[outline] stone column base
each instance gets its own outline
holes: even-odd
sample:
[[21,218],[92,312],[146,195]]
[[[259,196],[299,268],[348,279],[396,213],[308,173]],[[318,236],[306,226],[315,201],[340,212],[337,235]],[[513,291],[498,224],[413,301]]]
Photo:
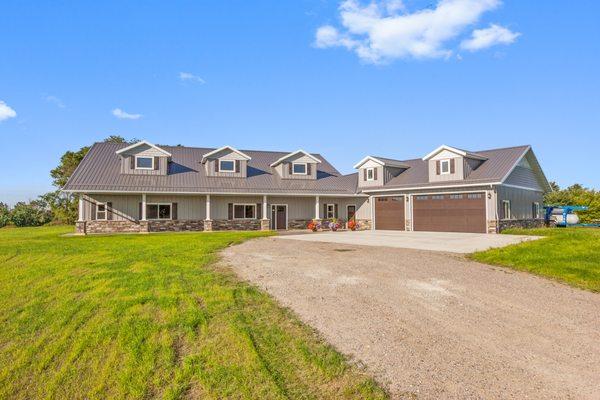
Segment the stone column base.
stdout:
[[86,222],[84,221],[77,221],[75,226],[75,230],[76,234],[86,235],[87,234],[86,227]]
[[212,231],[213,229],[212,224],[212,220],[204,220],[204,231]]
[[261,219],[261,230],[264,231],[270,230],[270,220],[268,219]]
[[148,221],[139,221],[139,229],[140,233],[149,233],[149,226]]

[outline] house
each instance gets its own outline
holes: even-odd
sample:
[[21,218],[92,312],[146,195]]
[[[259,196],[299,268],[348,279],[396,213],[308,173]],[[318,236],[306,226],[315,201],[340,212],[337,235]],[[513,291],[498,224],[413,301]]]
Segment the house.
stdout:
[[311,220],[357,220],[360,229],[471,232],[494,233],[511,226],[541,226],[543,194],[551,188],[530,146],[523,146],[472,152],[443,145],[420,159],[400,160],[368,155],[355,165],[357,173],[342,175],[321,155],[299,150],[292,152],[252,151],[226,146],[217,149],[176,146],[157,146],[145,140],[134,144],[95,143],[64,186],[64,191],[79,195],[79,217],[75,229],[80,233],[141,232],[195,230],[258,230],[303,229]]

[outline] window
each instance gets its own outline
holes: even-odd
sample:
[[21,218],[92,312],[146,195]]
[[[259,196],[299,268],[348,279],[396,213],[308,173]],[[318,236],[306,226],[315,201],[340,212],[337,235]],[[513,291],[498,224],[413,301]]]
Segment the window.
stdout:
[[233,209],[234,214],[233,215],[234,219],[256,219],[256,204],[234,204]]
[[444,198],[444,196],[442,195],[434,195],[430,197],[433,199],[431,200],[443,200]]
[[532,215],[534,219],[536,219],[540,218],[540,204],[537,202],[533,202],[532,205]]
[[293,171],[292,169],[293,174],[306,175],[307,173],[307,164],[305,163],[293,163]]
[[219,160],[219,171],[222,172],[235,172],[235,161],[231,160]]
[[149,220],[167,220],[171,219],[171,215],[172,205],[169,203],[164,203],[160,204],[147,204],[146,209],[146,218]]
[[136,155],[135,161],[136,161],[135,165],[136,169],[145,169],[150,170],[154,169],[154,157],[137,157]]
[[349,221],[355,218],[356,210],[356,206],[354,205],[347,205],[347,217],[348,221]]
[[446,160],[448,159],[444,160],[441,160],[440,163],[440,170],[441,174],[449,174],[450,172],[450,160]]
[[420,200],[428,200],[428,196],[422,195],[420,195],[415,197],[417,198],[415,199]]
[[335,213],[335,204],[326,204],[326,213],[325,218],[328,219],[336,218]]
[[104,203],[98,203],[96,206],[96,220],[107,220],[107,213],[106,204]]
[[450,199],[462,199],[463,197],[463,195],[461,194],[451,194],[450,197]]
[[511,219],[511,205],[509,200],[504,200],[502,201],[503,207],[503,218],[506,219]]
[[375,177],[374,168],[367,168],[366,171],[366,179],[367,181],[371,181],[375,180]]
[[469,195],[468,193],[468,198],[471,199],[478,199],[482,198],[483,195],[480,193],[470,193]]

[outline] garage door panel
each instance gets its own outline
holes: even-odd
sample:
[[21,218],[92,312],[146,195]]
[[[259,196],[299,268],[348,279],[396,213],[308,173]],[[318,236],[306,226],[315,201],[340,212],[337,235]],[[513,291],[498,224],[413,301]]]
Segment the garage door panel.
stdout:
[[379,197],[375,198],[375,229],[380,230],[405,230],[405,212],[404,205],[405,201],[403,196],[389,196],[387,197]]
[[483,193],[469,194],[438,195],[421,195],[413,197],[414,230],[419,231],[462,232],[473,232],[484,233],[487,231],[486,224],[485,197]]

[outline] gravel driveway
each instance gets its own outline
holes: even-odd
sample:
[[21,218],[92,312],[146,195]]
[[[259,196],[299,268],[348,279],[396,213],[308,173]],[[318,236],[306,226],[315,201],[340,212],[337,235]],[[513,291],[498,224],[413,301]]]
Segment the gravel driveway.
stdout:
[[575,289],[527,274],[471,262],[458,255],[407,249],[373,247],[265,238],[230,247],[223,252],[224,258],[241,277],[266,290],[317,330],[340,351],[363,363],[390,391],[394,398],[523,398],[600,399],[600,295]]

